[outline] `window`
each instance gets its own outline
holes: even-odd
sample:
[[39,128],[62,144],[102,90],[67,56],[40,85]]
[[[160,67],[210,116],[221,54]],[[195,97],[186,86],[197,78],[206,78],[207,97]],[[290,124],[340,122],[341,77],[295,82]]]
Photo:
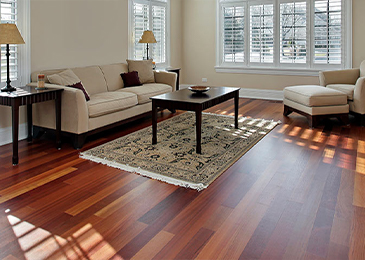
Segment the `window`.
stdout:
[[[30,20],[29,11],[30,13],[30,1],[8,0],[0,0],[1,23],[15,23],[17,26],[26,44],[16,45],[9,45],[10,49],[10,74],[11,85],[17,87],[29,83],[30,75],[30,46],[29,42]],[[0,83],[1,87],[6,86],[7,74],[7,68],[6,45],[2,43],[1,48],[1,65],[0,69],[1,73],[1,78]]]
[[[1,0],[0,4],[1,18],[1,23],[15,23],[16,25],[18,19],[17,14],[17,0]],[[10,53],[11,54],[9,58],[10,80],[15,82],[18,78],[18,49],[17,45],[9,45]],[[2,44],[1,47],[1,82],[6,82],[7,78],[7,65],[6,48],[6,44]]]
[[152,30],[156,39],[157,43],[149,44],[149,55],[156,62],[158,66],[168,66],[168,47],[169,43],[168,36],[168,27],[169,23],[168,18],[168,10],[169,0],[153,0],[149,1],[137,0],[130,0],[130,49],[129,57],[132,59],[142,60],[147,56],[145,44],[139,43],[139,40],[145,30]]
[[217,72],[227,72],[262,73],[276,74],[281,71],[285,74],[302,75],[317,75],[318,71],[324,69],[347,68],[351,67],[351,0],[217,0],[218,5],[217,40]]

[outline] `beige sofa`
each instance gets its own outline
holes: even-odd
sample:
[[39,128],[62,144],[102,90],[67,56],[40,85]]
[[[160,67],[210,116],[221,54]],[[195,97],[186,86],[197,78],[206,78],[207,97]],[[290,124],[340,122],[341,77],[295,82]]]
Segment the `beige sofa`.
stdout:
[[[32,83],[28,85],[37,85],[37,74],[45,74],[46,82],[45,86],[55,88],[63,88],[61,111],[62,134],[72,134],[75,149],[76,148],[81,148],[88,136],[109,128],[128,122],[146,115],[153,109],[149,98],[153,96],[173,91],[175,90],[177,75],[174,73],[154,71],[155,83],[144,84],[140,86],[124,88],[123,81],[120,74],[128,71],[128,65],[124,63],[76,68],[71,69],[79,78],[91,98],[87,102],[82,91],[78,89],[48,83],[47,76],[61,72],[67,69],[36,71],[31,74]],[[54,102],[50,101],[37,104],[33,107],[33,129],[35,134],[48,129],[55,129],[55,109]]]
[[358,119],[361,125],[365,125],[365,61],[363,61],[360,66],[360,68],[343,70],[329,71],[323,71],[319,73],[320,85],[323,86],[340,91],[346,94],[347,96],[350,112],[355,115]]

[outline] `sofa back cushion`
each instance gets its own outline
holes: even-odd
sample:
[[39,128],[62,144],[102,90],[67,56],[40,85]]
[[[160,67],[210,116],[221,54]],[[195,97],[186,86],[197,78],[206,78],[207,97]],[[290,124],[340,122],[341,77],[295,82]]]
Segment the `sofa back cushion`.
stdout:
[[73,68],[72,70],[80,79],[88,93],[91,95],[108,91],[107,88],[106,82],[103,74],[99,66],[91,66],[89,67]]
[[120,89],[124,87],[124,84],[120,74],[128,72],[128,65],[124,63],[118,63],[116,64],[103,65],[99,67],[102,71],[104,75],[108,90],[109,91],[114,91]]

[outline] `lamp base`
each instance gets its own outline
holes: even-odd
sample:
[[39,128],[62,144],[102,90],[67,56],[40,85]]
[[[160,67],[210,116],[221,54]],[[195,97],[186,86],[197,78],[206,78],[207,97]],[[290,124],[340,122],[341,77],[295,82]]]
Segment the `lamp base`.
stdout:
[[6,86],[2,88],[1,87],[1,92],[11,92],[16,91],[16,88],[9,85],[10,86]]

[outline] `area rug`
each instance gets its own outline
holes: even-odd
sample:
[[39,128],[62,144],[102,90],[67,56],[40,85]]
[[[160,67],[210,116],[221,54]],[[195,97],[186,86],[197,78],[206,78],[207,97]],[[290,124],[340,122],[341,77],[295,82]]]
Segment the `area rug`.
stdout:
[[176,185],[199,190],[203,190],[225,171],[254,145],[274,128],[279,122],[270,120],[247,118],[239,118],[239,129],[234,129],[234,117],[203,113],[202,118],[202,154],[196,154],[195,119],[195,113],[186,112],[159,123],[157,127],[157,144],[152,146],[152,127],[148,127],[81,153],[79,157],[131,172]]

